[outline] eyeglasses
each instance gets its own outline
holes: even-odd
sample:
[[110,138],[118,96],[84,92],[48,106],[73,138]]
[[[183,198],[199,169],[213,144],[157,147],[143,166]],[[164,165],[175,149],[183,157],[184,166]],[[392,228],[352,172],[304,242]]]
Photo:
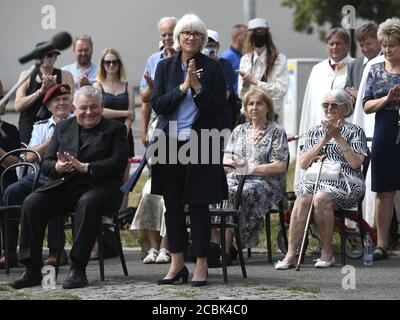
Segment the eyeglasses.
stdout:
[[196,31],[194,32],[186,31],[182,31],[181,33],[185,39],[189,39],[192,35],[193,37],[193,38],[197,40],[201,38],[204,35],[201,33]]
[[104,64],[108,66],[112,65],[110,64],[117,65],[119,64],[119,60],[104,60],[103,63]]
[[336,102],[324,102],[323,101],[322,106],[324,109],[328,109],[329,107],[330,105],[331,107],[331,108],[335,110],[341,106],[343,105]]
[[44,57],[51,58],[52,58],[58,55],[58,53],[56,52],[48,52],[50,53],[46,53]]

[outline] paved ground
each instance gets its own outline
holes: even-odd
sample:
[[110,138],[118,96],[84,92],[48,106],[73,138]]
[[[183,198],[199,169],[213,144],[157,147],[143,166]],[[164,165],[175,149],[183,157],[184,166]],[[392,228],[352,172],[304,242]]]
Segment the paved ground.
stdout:
[[[275,271],[272,266],[267,264],[266,253],[263,249],[252,253],[252,258],[246,258],[248,279],[242,280],[239,264],[228,267],[229,279],[229,284],[223,284],[221,268],[209,269],[209,285],[201,288],[194,288],[189,285],[161,286],[156,285],[155,281],[164,275],[169,265],[144,265],[140,259],[140,251],[136,249],[125,249],[129,275],[124,277],[118,258],[107,259],[105,268],[106,280],[101,283],[99,274],[98,261],[91,260],[87,270],[89,283],[86,288],[70,290],[62,290],[61,284],[69,269],[67,266],[61,268],[56,290],[48,290],[38,287],[16,291],[5,284],[17,278],[23,271],[23,266],[19,266],[11,270],[11,274],[7,277],[2,270],[0,276],[0,300],[13,299],[68,299],[101,300],[123,300],[134,299],[158,301],[165,300],[203,300],[207,299],[216,300],[285,300],[302,299],[311,300],[320,299],[324,300],[349,299],[400,299],[400,275],[399,271],[400,257],[400,252],[396,252],[388,260],[376,263],[371,267],[364,267],[361,260],[348,260],[348,264],[353,264],[355,275],[355,288],[343,289],[342,282],[351,287],[351,282],[345,280],[349,277],[348,271],[342,274],[342,268],[339,264],[331,269],[314,269],[312,259],[316,257],[307,257],[304,265],[298,273],[293,269],[286,271]],[[188,267],[191,274],[193,270],[193,264],[189,262]],[[282,257],[277,255],[274,260]]]
[[[340,265],[324,270],[314,268],[312,260],[317,257],[307,257],[306,262],[299,273],[294,270],[282,271],[275,271],[272,265],[267,264],[266,254],[265,250],[256,250],[250,259],[246,259],[248,278],[243,280],[241,276],[240,268],[237,264],[228,268],[229,278],[229,284],[223,284],[221,269],[209,269],[209,285],[202,288],[193,288],[189,285],[169,286],[158,286],[154,283],[166,273],[168,265],[144,265],[140,259],[140,251],[136,249],[125,249],[129,276],[124,278],[118,258],[108,259],[105,266],[106,280],[101,283],[97,261],[91,261],[87,269],[88,273],[89,284],[86,288],[66,291],[61,288],[61,283],[68,271],[68,267],[61,268],[56,290],[46,290],[39,287],[17,291],[6,285],[7,282],[17,279],[23,271],[23,265],[12,269],[9,277],[0,269],[0,300],[11,299],[89,299],[93,300],[130,299],[152,300],[155,304],[159,300],[202,300],[206,299],[221,300],[229,299],[236,300],[258,300],[317,299],[329,300],[344,299],[400,299],[400,251],[394,252],[390,259],[382,262],[376,263],[371,267],[364,267],[361,260],[348,260],[348,264],[353,265],[354,269],[343,270]],[[144,149],[140,142],[139,133],[139,118],[135,123],[134,131],[136,154],[143,154]],[[1,118],[13,123],[17,124],[17,115],[11,111]],[[189,272],[193,272],[193,264],[188,264]],[[274,260],[281,259],[282,255],[275,255]],[[136,109],[137,118],[141,117],[138,109]],[[347,290],[343,288],[342,283],[347,286]],[[339,255],[336,260],[340,261]]]

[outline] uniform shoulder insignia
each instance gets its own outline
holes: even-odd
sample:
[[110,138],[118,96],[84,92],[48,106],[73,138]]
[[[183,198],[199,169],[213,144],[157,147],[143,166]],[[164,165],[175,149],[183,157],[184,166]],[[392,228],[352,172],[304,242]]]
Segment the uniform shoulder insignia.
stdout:
[[34,123],[34,125],[36,125],[48,123],[49,119],[43,119],[45,120],[40,120]]

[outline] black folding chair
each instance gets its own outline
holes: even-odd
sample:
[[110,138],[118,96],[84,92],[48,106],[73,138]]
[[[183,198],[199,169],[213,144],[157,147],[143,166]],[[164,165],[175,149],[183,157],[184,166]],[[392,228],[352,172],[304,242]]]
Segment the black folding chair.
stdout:
[[[210,211],[211,227],[216,229],[220,229],[222,265],[224,282],[228,284],[228,281],[226,251],[226,230],[229,228],[233,228],[234,237],[237,245],[240,264],[243,278],[247,278],[247,274],[242,250],[243,250],[240,233],[239,216],[241,211],[242,193],[246,178],[247,168],[247,162],[239,155],[233,152],[229,152],[225,151],[224,154],[234,157],[240,157],[243,164],[226,163],[222,164],[227,168],[238,169],[241,171],[239,182],[235,196],[235,201],[232,208],[227,207],[227,202],[216,205],[211,205],[209,211]],[[185,209],[185,214],[189,213],[187,209]],[[229,217],[232,221],[227,221]]]
[[[128,276],[128,273],[124,255],[121,241],[120,232],[120,225],[119,214],[120,213],[116,212],[109,215],[104,215],[100,216],[101,222],[99,227],[97,239],[98,247],[98,254],[100,273],[101,281],[105,281],[104,264],[104,256],[103,235],[106,229],[108,228],[112,229],[114,234],[118,252],[123,270],[125,276]],[[64,229],[71,229],[73,235],[74,221],[74,217],[75,213],[71,213],[66,217],[71,220],[60,226],[59,234],[58,239],[58,248],[61,248],[63,244],[63,237]],[[62,250],[58,250],[57,252],[55,268],[56,270],[56,279],[58,274]]]
[[[340,219],[340,228],[341,250],[341,261],[343,266],[346,265],[346,242],[347,238],[345,221],[346,217],[348,217],[352,215],[356,215],[357,217],[361,238],[364,239],[365,231],[364,233],[363,225],[364,225],[362,204],[364,197],[364,195],[358,202],[356,211],[350,210],[344,210],[340,208],[335,211],[335,216]],[[364,179],[366,178],[370,162],[371,156],[369,149],[368,148],[368,153],[364,160],[362,167],[362,171]],[[360,243],[360,249],[362,246]]]
[[[3,198],[6,189],[5,180],[7,175],[14,174],[18,177],[18,170],[22,170],[23,174],[33,174],[32,192],[36,189],[40,174],[40,170],[41,156],[35,151],[22,148],[13,150],[7,153],[0,158],[0,165],[2,165],[6,159],[12,156],[19,156],[20,161],[6,168],[0,176],[0,222],[4,224],[4,240],[3,238],[4,245],[5,267],[5,271],[7,275],[9,274],[10,262],[8,248],[8,241],[9,227],[10,223],[19,223],[21,219],[21,205],[4,205]],[[25,155],[28,153],[33,153],[38,160],[34,163],[23,161],[21,155]],[[1,251],[1,244],[0,249]]]

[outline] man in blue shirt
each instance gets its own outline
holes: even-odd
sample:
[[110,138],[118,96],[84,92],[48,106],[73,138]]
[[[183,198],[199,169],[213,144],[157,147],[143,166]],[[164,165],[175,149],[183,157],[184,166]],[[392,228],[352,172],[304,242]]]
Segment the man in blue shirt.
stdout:
[[222,53],[221,57],[227,60],[231,63],[234,70],[235,70],[235,74],[234,89],[236,95],[238,98],[238,92],[237,88],[238,84],[238,72],[242,55],[243,46],[246,39],[248,30],[246,25],[240,24],[236,24],[233,28],[231,37],[232,41],[230,48]]
[[[70,94],[70,87],[66,84],[60,84],[52,87],[47,91],[43,101],[52,115],[49,119],[38,121],[34,125],[32,136],[28,147],[43,156],[48,146],[54,131],[55,124],[71,116],[72,98]],[[12,184],[6,189],[3,200],[5,205],[21,205],[26,197],[32,192],[33,174],[29,174]],[[57,237],[59,224],[63,222],[63,216],[53,218],[49,221],[48,234],[48,245],[50,253],[48,258],[44,264],[55,265],[55,261],[57,252]],[[18,236],[18,224],[11,224],[8,236],[9,244],[9,249],[11,260],[11,266],[15,266],[18,260],[16,252]],[[38,182],[38,188],[48,182],[48,177],[41,175]],[[68,256],[63,249],[60,262],[61,265],[68,263]],[[28,152],[26,161],[33,162],[37,160],[34,154]]]
[[[150,121],[152,110],[150,104],[150,98],[152,91],[155,73],[158,62],[175,54],[175,50],[173,48],[173,33],[177,20],[175,17],[164,17],[159,20],[158,27],[161,41],[163,46],[163,50],[153,53],[148,59],[146,68],[141,80],[139,92],[142,99],[141,114],[141,134],[142,142],[146,147],[148,143],[148,128]],[[154,114],[153,119],[154,121],[155,116]]]
[[97,69],[97,65],[91,62],[93,51],[93,43],[91,37],[86,35],[75,37],[73,44],[73,52],[75,56],[76,62],[72,64],[62,67],[62,70],[70,71],[74,80],[74,84],[75,90],[83,86],[92,85],[95,81]]

